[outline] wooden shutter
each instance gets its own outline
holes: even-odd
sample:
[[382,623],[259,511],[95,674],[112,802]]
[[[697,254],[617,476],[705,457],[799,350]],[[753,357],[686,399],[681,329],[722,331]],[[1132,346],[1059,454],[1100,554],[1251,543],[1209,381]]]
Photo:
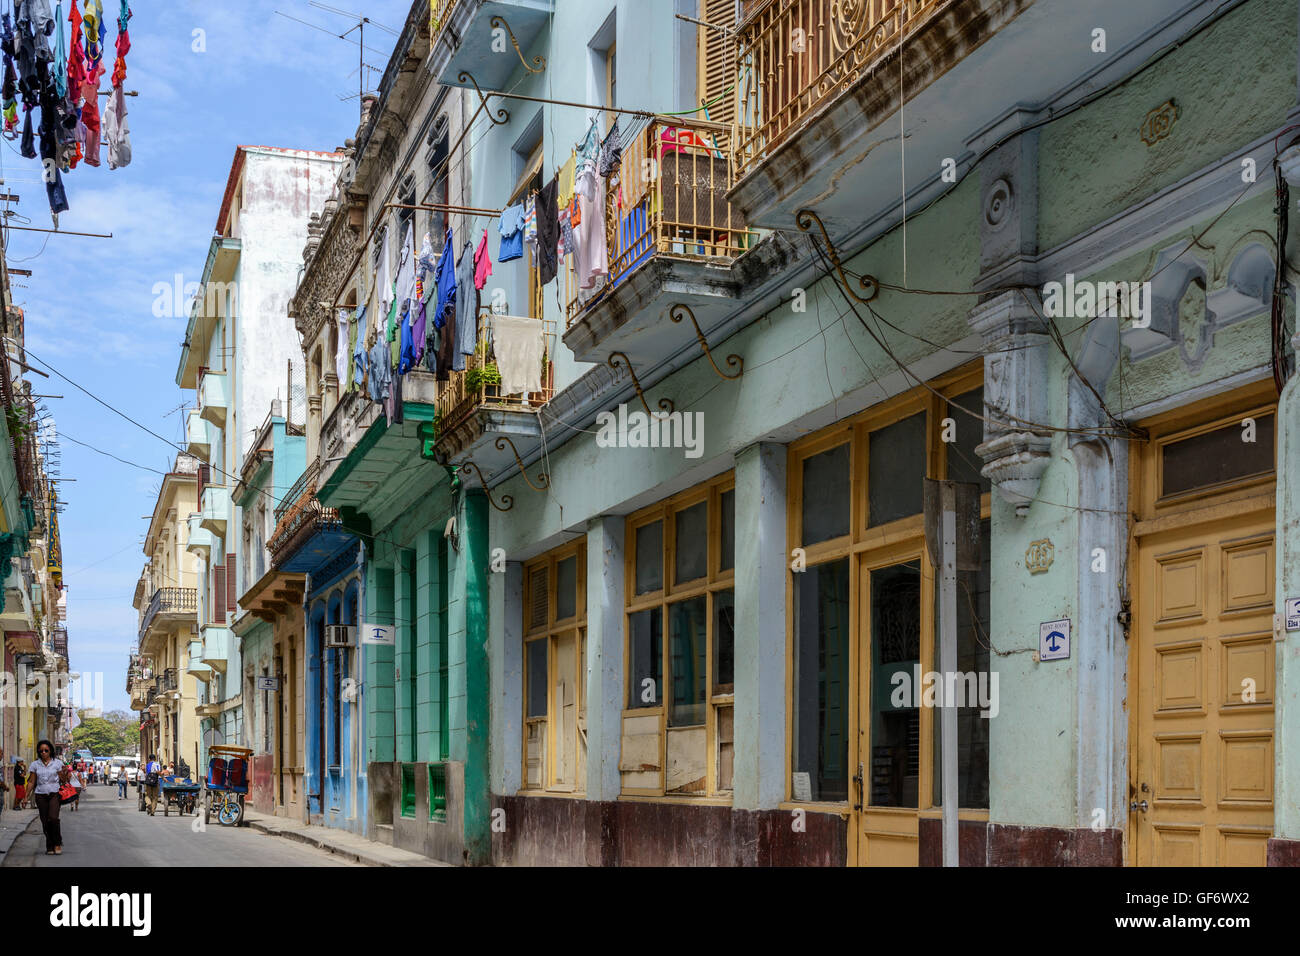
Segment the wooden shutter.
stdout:
[[224,624],[226,607],[224,599],[226,591],[226,569],[218,564],[212,568],[212,583],[209,616],[213,624]]
[[548,624],[549,614],[548,568],[544,565],[533,570],[530,575],[529,582],[529,610],[528,631],[532,631],[545,628]]
[[[698,31],[699,65],[698,104],[711,103],[707,111],[702,110],[693,115],[697,118],[730,124],[735,118],[735,89],[723,95],[733,84],[736,72],[734,39],[718,30],[699,26]],[[733,28],[735,23],[735,0],[700,0],[700,18],[708,23]]]
[[237,587],[236,556],[232,553],[227,553],[226,558],[227,579],[226,590],[227,610],[234,613],[237,609]]

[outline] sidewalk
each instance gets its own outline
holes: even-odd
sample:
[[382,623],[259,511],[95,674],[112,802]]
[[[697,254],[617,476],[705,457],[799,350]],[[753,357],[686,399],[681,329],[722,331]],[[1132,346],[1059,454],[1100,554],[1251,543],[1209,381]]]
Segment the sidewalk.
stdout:
[[6,854],[14,842],[38,817],[38,813],[36,809],[16,811],[7,806],[0,815],[0,855]]
[[282,837],[319,848],[359,863],[375,866],[450,866],[421,855],[375,842],[346,831],[304,824],[298,821],[262,814],[246,808],[244,818],[248,826],[264,834]]

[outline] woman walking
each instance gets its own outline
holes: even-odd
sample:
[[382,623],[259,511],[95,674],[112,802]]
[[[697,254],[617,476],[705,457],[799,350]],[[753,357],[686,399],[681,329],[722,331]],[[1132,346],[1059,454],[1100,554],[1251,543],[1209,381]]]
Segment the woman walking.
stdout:
[[14,769],[14,788],[15,792],[13,809],[20,810],[25,808],[27,797],[26,789],[27,775],[27,769],[23,761],[17,760]]
[[70,779],[71,785],[76,789],[76,795],[71,803],[70,810],[76,812],[79,806],[79,799],[86,784],[85,777],[85,762],[80,762],[72,772]]
[[60,855],[63,849],[59,815],[61,800],[59,792],[60,785],[69,781],[70,773],[60,758],[54,757],[54,748],[50,741],[43,739],[37,743],[37,758],[29,768],[29,781],[34,780],[34,797],[45,834],[47,855]]
[[119,769],[116,781],[118,789],[118,799],[122,800],[126,798],[128,780],[126,767],[123,764]]

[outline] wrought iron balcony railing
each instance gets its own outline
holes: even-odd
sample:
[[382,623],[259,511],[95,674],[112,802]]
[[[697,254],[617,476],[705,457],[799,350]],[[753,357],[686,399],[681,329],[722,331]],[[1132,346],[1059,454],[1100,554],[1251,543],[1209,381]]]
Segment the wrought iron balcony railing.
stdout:
[[266,546],[271,555],[272,568],[279,567],[282,562],[297,552],[300,546],[319,531],[327,527],[342,528],[341,518],[336,510],[322,506],[315,496],[315,487],[312,485],[306,488],[290,508],[281,516],[271,537]]
[[582,290],[573,255],[566,258],[567,323],[571,326],[584,310],[617,286],[636,268],[656,254],[708,259],[737,258],[757,242],[757,232],[746,228],[740,213],[725,198],[736,179],[730,126],[719,123],[658,116],[636,120],[622,133],[623,151],[620,165],[605,181],[605,228],[608,260],[607,275],[596,280],[591,289]]
[[534,411],[547,403],[554,394],[554,377],[551,359],[554,335],[549,329],[554,323],[537,320],[537,333],[543,340],[541,351],[543,356],[539,391],[505,395],[501,393],[501,379],[490,344],[492,340],[490,333],[493,314],[485,311],[479,321],[482,332],[475,355],[466,356],[466,369],[462,372],[452,372],[448,381],[440,384],[436,399],[437,415],[437,433],[441,435],[450,432],[481,408]]
[[742,176],[754,169],[772,149],[793,135],[807,117],[857,84],[887,54],[939,11],[957,0],[752,0],[748,0],[736,39],[737,115],[736,163]]
[[193,588],[184,588],[168,587],[156,589],[142,619],[138,636],[142,640],[159,613],[198,612],[197,590]]

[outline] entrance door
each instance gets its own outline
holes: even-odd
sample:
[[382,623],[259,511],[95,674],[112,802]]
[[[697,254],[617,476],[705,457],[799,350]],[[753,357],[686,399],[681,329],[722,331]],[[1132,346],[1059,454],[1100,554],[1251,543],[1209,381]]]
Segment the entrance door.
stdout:
[[1204,524],[1197,524],[1144,538],[1139,548],[1137,641],[1137,725],[1136,779],[1131,797],[1137,864],[1158,866],[1265,865],[1267,841],[1273,830],[1274,734],[1274,644],[1271,627],[1274,602],[1274,516],[1271,509]]
[[858,863],[873,866],[918,866],[918,810],[931,777],[922,759],[922,740],[930,725],[930,714],[923,712],[915,675],[932,670],[931,643],[921,637],[932,632],[930,601],[924,598],[932,589],[930,566],[912,545],[883,559],[892,563],[862,568],[860,638],[858,645],[859,686],[854,787],[849,791],[857,816]]

